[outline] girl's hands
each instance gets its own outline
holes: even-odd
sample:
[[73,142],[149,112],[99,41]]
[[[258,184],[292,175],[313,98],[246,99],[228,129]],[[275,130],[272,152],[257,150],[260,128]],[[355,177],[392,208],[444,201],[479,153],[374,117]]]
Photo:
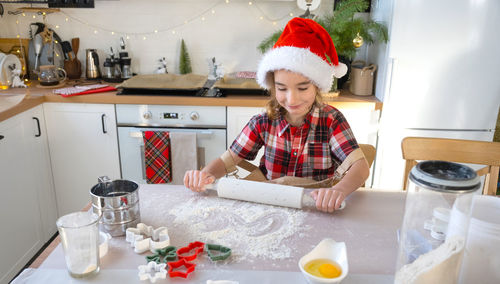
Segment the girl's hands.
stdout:
[[346,196],[342,191],[331,188],[321,188],[315,190],[311,192],[311,195],[316,202],[316,208],[324,212],[332,212],[339,209]]
[[211,174],[203,171],[195,170],[190,170],[185,173],[184,180],[184,186],[195,192],[201,192],[205,191],[205,185],[211,184],[211,183],[215,182],[216,178]]

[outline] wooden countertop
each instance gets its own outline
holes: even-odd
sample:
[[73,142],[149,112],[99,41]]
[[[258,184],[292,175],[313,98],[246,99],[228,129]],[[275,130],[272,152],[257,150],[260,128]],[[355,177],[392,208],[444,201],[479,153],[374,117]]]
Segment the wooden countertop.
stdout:
[[[116,92],[110,92],[75,96],[66,98],[52,93],[52,89],[44,89],[37,87],[35,82],[30,88],[14,88],[0,91],[0,99],[2,95],[16,95],[25,94],[25,98],[18,104],[0,113],[0,122],[45,102],[77,103],[122,104],[140,104],[163,105],[223,106],[248,107],[264,107],[269,97],[265,96],[260,96],[230,95],[218,98],[208,97],[167,96],[124,95],[116,95]],[[329,104],[339,108],[346,107],[354,107],[360,104],[366,105],[367,104],[372,105],[374,109],[382,109],[382,103],[374,96],[359,96],[353,95],[347,90],[342,90],[340,95],[336,97],[325,97],[324,101]],[[73,82],[69,81],[65,86],[72,86]]]

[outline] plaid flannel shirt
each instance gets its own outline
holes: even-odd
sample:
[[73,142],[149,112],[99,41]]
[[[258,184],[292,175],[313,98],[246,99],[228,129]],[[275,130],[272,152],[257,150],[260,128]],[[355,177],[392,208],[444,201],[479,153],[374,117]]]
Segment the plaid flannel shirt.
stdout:
[[254,116],[248,123],[229,148],[242,159],[253,160],[261,147],[265,146],[265,153],[260,162],[260,169],[267,179],[274,179],[284,176],[293,176],[310,178],[316,180],[323,180],[334,176],[336,170],[351,152],[359,147],[348,123],[340,111],[333,107],[325,104],[320,107],[315,107],[306,115],[305,122],[299,127],[292,127],[282,115],[279,119],[272,120],[264,113]]

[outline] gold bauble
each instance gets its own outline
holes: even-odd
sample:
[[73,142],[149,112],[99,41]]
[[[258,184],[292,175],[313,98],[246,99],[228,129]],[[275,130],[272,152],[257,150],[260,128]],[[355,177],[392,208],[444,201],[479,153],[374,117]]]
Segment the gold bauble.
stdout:
[[364,40],[362,36],[361,36],[358,32],[356,36],[353,40],[353,45],[355,48],[359,48],[360,47],[364,44]]

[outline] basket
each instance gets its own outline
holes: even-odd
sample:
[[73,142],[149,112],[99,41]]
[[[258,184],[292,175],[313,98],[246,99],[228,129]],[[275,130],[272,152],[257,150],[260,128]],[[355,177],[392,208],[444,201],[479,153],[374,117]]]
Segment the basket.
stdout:
[[366,66],[366,61],[357,60],[359,61],[354,61],[351,65],[351,72],[350,77],[351,81],[349,90],[353,94],[361,96],[369,96],[373,94],[373,83],[376,69],[377,69],[376,65],[372,64]]

